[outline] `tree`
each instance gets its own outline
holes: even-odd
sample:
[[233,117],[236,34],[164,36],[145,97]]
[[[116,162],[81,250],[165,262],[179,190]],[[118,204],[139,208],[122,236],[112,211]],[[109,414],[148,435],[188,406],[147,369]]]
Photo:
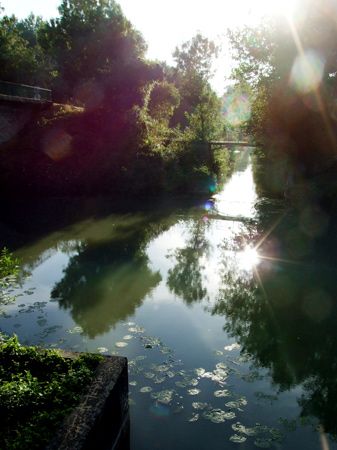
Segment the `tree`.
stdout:
[[[330,0],[308,0],[301,3],[301,20],[281,18],[273,19],[256,28],[246,28],[229,34],[237,64],[232,77],[238,82],[248,82],[252,87],[252,104],[249,128],[254,135],[256,141],[262,148],[260,164],[264,173],[264,189],[270,194],[283,195],[286,185],[295,180],[296,184],[302,184],[314,176],[331,168],[334,164],[336,141],[335,108],[332,99],[337,88],[336,79],[337,67],[336,60],[337,48],[336,44],[337,33],[334,21],[334,6]],[[275,180],[274,175],[283,172],[277,186],[271,187],[268,183]],[[316,192],[316,198],[324,196],[323,192]],[[322,189],[316,185],[314,189]]]
[[173,54],[176,64],[176,83],[181,96],[181,102],[180,107],[176,112],[173,122],[175,124],[179,123],[187,131],[189,138],[197,140],[207,140],[212,138],[219,131],[220,115],[220,102],[209,83],[212,76],[212,69],[213,59],[218,55],[218,48],[213,42],[199,34],[198,34],[189,41],[182,44],[181,48],[177,48]]
[[61,86],[69,95],[73,95],[76,87],[89,80],[94,80],[113,74],[114,70],[119,69],[143,57],[146,47],[142,36],[134,29],[129,21],[125,18],[119,5],[113,0],[64,0],[59,8],[60,17],[52,20],[41,30],[39,38],[46,52],[55,59],[61,78]]
[[139,121],[144,130],[143,131],[143,145],[147,146],[154,151],[163,150],[165,143],[175,131],[169,128],[169,123],[171,118],[180,101],[180,96],[178,90],[173,84],[166,81],[154,81],[146,86],[144,90],[144,103],[142,107],[138,109]]
[[49,62],[48,58],[46,58],[42,49],[38,42],[38,35],[39,29],[43,26],[43,22],[41,18],[30,15],[27,19],[20,21],[14,16],[3,16],[0,20],[0,55],[1,79],[7,81],[47,86],[52,69]]
[[180,49],[177,47],[173,54],[177,69],[185,78],[195,78],[196,76],[205,81],[209,81],[212,74],[212,68],[213,58],[218,55],[218,49],[214,42],[204,37],[199,33],[189,41],[183,43]]

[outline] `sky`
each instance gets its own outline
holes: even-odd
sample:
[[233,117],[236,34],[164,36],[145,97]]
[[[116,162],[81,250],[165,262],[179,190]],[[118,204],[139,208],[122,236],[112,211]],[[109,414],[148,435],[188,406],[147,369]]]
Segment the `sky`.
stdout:
[[[259,22],[262,16],[279,12],[283,12],[293,4],[295,0],[174,0],[167,1],[161,0],[118,0],[125,15],[143,35],[148,45],[148,58],[173,63],[172,56],[175,47],[190,39],[198,32],[211,39],[223,47],[214,67],[215,73],[212,83],[216,91],[221,94],[227,84],[233,62],[231,58],[225,36],[226,30],[244,25],[253,25]],[[57,7],[62,0],[0,0],[1,5],[5,8],[5,14],[14,14],[20,18],[24,18],[31,12],[46,19],[57,16]]]

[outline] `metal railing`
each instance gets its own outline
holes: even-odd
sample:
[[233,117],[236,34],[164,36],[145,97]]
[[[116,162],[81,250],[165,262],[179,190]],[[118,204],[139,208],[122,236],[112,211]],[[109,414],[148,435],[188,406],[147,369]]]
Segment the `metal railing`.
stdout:
[[21,84],[13,83],[4,81],[0,81],[0,95],[4,95],[10,97],[14,97],[22,99],[27,101],[30,100],[36,102],[52,102],[52,94],[51,90],[38,87]]

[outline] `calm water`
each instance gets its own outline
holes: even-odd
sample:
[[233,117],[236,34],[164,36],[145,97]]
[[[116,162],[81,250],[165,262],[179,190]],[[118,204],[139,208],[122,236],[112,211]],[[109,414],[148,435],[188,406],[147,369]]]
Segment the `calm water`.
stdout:
[[[12,205],[4,230],[14,230],[15,242],[22,242],[15,252],[22,260],[24,270],[18,288],[8,294],[17,297],[3,308],[0,324],[2,332],[17,334],[22,342],[75,350],[125,355],[129,360],[131,431],[131,450],[192,450],[241,448],[318,449],[337,449],[332,436],[337,435],[336,403],[337,395],[337,271],[330,219],[316,208],[305,207],[297,214],[286,211],[281,203],[262,201],[256,193],[249,153],[238,154],[234,173],[222,190],[210,202],[198,201],[193,205],[171,204],[138,205],[137,209],[121,208],[102,200],[68,205],[60,201],[53,205],[31,208],[25,203]],[[51,225],[56,214],[60,220],[57,227]]]

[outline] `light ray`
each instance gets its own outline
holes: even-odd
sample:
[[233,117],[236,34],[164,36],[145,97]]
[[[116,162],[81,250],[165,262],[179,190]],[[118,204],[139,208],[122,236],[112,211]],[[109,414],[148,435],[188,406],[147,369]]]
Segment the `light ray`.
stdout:
[[[330,121],[329,116],[326,110],[320,91],[320,86],[314,86],[313,92],[316,100],[319,111],[321,113],[326,130],[328,136],[333,149],[336,150],[337,141],[332,128]],[[288,15],[286,18],[288,22],[293,39],[299,55],[307,65],[307,70],[312,73],[312,68],[310,64],[306,58],[306,54],[298,33],[292,17]]]

